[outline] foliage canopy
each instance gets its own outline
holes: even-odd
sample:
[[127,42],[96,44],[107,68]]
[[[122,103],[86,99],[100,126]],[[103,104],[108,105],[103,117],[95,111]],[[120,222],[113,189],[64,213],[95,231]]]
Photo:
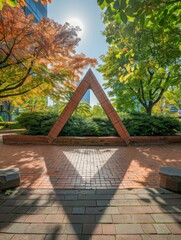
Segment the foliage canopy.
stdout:
[[179,24],[179,20],[181,16],[181,1],[158,1],[154,0],[146,1],[141,0],[111,1],[97,1],[104,10],[103,17],[106,27],[104,34],[109,44],[108,53],[102,57],[103,63],[99,69],[103,74],[106,83],[105,85],[111,89],[110,94],[113,97],[118,109],[122,109],[125,105],[125,110],[136,109],[143,110],[149,115],[151,115],[153,108],[171,87],[177,87],[181,81],[180,63],[181,51],[181,32]]
[[33,15],[26,16],[21,8],[11,8],[6,5],[1,12],[0,17],[0,98],[5,99],[11,96],[16,96],[30,91],[33,89],[37,89],[37,93],[43,92],[45,94],[53,94],[60,97],[67,87],[72,88],[74,84],[78,81],[83,69],[88,65],[94,65],[97,61],[94,59],[86,58],[84,54],[76,54],[76,46],[80,40],[77,34],[79,28],[74,28],[67,23],[62,25],[50,19],[42,19],[39,23],[35,23],[34,20]]

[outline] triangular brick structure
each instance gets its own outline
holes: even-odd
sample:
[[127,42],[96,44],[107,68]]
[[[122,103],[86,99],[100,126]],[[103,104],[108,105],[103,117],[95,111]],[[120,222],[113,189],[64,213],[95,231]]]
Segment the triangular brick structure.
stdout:
[[126,144],[130,144],[130,136],[125,127],[121,121],[115,110],[107,97],[98,81],[91,70],[92,69],[89,69],[78,87],[70,100],[54,125],[48,135],[49,141],[49,143],[52,143],[55,138],[57,137],[77,106],[88,89],[92,89],[92,90],[99,101],[101,105],[118,134],[123,140]]

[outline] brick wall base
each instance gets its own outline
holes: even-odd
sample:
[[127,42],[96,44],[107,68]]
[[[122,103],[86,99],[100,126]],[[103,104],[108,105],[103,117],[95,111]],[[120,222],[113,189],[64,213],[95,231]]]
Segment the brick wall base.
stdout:
[[[55,145],[75,145],[94,146],[114,146],[125,145],[124,141],[119,137],[57,137],[52,144]],[[133,145],[138,145],[155,144],[176,143],[181,143],[181,136],[133,136],[135,137],[131,137],[131,141],[130,144]],[[46,136],[41,136],[21,135],[3,135],[3,143],[6,144],[49,144],[48,141],[48,137]]]

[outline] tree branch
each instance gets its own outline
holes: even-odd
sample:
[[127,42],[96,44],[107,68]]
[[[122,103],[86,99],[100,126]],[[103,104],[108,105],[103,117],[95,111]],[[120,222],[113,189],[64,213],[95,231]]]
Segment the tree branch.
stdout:
[[146,105],[146,102],[144,93],[144,89],[142,80],[140,80],[140,87],[142,99],[145,105]]
[[22,64],[24,60],[19,60],[21,61],[13,62],[15,63],[6,64],[2,66],[0,66],[0,70],[1,69],[15,65],[17,65]]
[[146,107],[146,105],[142,100],[139,95],[139,93],[138,93],[133,89],[129,83],[127,83],[127,84],[131,90],[137,97],[142,105],[145,107]]
[[32,59],[29,69],[28,68],[27,72],[23,78],[17,83],[19,84],[13,85],[15,84],[10,84],[5,87],[4,89],[0,90],[0,92],[8,91],[13,90],[23,85],[23,84],[29,75],[32,69],[34,61]]
[[[161,90],[158,97],[153,103],[154,106],[159,100],[160,100],[163,95],[164,91],[165,93],[166,87],[161,87]],[[170,73],[168,73],[168,75],[165,81],[166,84],[168,82],[170,77]]]
[[38,84],[34,87],[31,88],[27,90],[22,91],[18,93],[12,93],[4,95],[0,95],[0,98],[7,98],[8,97],[21,95],[26,93],[36,88],[42,84],[43,83],[40,83]]

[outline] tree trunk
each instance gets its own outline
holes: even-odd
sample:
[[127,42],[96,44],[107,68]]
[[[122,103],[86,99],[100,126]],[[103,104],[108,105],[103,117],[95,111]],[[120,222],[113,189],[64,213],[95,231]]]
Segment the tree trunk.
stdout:
[[146,114],[150,116],[152,115],[152,112],[153,106],[154,105],[150,104],[145,108],[146,110]]
[[12,106],[10,101],[5,102],[7,103],[7,109],[4,111],[7,113],[8,117],[8,121],[11,122],[12,120]]
[[12,116],[11,112],[7,111],[8,117],[8,121],[11,122],[12,120]]

